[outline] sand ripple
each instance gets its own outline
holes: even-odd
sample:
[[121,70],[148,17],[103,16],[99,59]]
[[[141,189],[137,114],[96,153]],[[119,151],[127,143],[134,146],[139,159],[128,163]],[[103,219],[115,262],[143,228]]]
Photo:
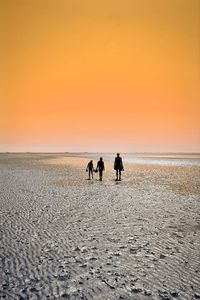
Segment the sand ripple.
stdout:
[[199,216],[200,186],[199,167],[179,167],[127,166],[122,182],[116,184],[111,164],[107,163],[107,170],[103,182],[98,182],[97,177],[92,181],[86,180],[85,159],[69,159],[67,163],[59,163],[56,157],[34,155],[22,157],[16,155],[9,160],[9,156],[0,157],[1,164],[0,181],[0,207],[1,243],[0,247],[1,269],[0,298],[5,299],[165,299],[197,299],[200,292],[200,221]]

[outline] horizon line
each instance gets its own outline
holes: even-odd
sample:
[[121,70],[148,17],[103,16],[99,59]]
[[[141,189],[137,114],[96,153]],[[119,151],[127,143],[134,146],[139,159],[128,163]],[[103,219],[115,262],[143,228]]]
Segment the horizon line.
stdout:
[[[0,154],[97,154],[101,153],[110,154],[117,153],[115,150],[114,152],[108,151],[86,151],[3,151],[1,152],[0,150]],[[198,154],[200,155],[200,152],[179,152],[181,151],[176,152],[172,151],[168,152],[157,151],[159,152],[149,151],[140,151],[130,152],[131,151],[126,152],[122,151],[118,153],[129,154],[195,154],[193,155]]]

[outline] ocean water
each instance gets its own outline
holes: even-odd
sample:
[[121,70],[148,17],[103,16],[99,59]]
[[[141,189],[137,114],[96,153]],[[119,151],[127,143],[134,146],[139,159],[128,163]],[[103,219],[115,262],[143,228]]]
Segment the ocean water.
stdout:
[[[138,165],[149,165],[170,166],[200,166],[200,154],[175,154],[172,153],[168,154],[150,154],[146,153],[144,154],[124,153],[120,155],[123,159],[123,162],[126,163]],[[114,161],[116,154],[106,153],[88,153],[86,154],[81,154],[80,157],[87,157],[93,159],[98,160],[101,155],[105,161]]]
[[[153,153],[155,154],[149,153],[121,153],[121,156],[123,159],[124,164],[142,165],[163,166],[195,166],[200,167],[200,154],[182,153],[179,154],[175,153]],[[2,153],[0,156],[1,161],[9,159],[10,160],[18,158],[19,159],[30,159],[34,157],[39,159],[44,158],[51,157],[51,159],[60,159],[60,158],[64,159],[71,157],[87,158],[88,160],[92,159],[97,160],[101,157],[103,157],[104,161],[110,162],[114,162],[115,156],[116,158],[116,153],[92,153],[86,152],[88,153],[36,153],[38,154],[31,153],[25,154],[27,153],[17,153],[19,154],[13,153],[8,154]]]

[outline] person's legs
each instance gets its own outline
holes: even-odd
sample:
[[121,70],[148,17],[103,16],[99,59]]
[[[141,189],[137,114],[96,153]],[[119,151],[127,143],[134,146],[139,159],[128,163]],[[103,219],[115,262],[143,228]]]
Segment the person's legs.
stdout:
[[99,171],[99,180],[102,181],[102,177],[103,173],[102,171]]
[[91,170],[89,168],[89,181],[90,179]]
[[121,181],[121,170],[119,170],[119,181]]
[[119,170],[117,168],[116,173],[116,181],[118,181],[118,176]]
[[91,170],[91,175],[93,180],[93,170]]

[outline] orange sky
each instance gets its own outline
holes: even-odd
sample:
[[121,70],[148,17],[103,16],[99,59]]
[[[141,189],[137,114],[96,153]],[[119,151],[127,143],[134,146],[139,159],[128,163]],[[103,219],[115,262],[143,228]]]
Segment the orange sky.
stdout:
[[44,0],[0,0],[0,151],[157,151],[200,152],[200,0],[194,0]]

